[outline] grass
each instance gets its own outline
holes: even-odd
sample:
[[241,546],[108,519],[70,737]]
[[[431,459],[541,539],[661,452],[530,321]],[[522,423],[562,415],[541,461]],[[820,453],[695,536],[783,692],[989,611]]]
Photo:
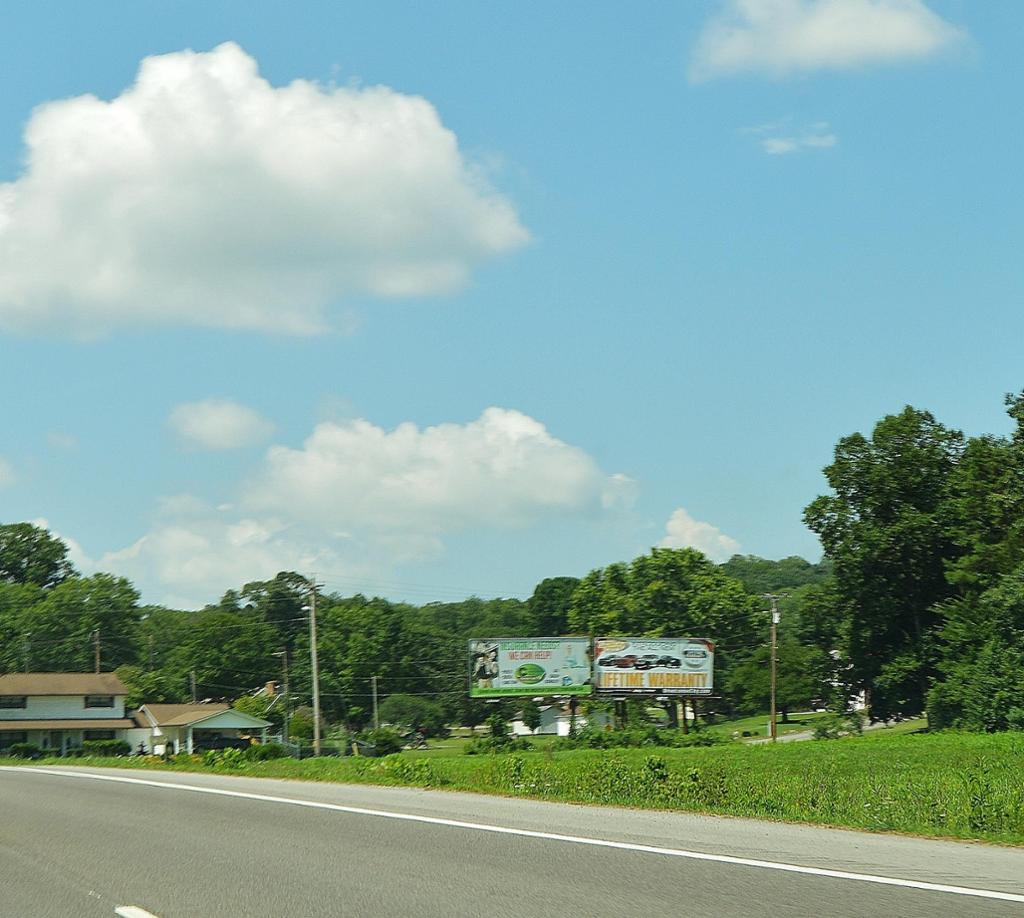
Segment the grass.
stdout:
[[[406,753],[381,759],[286,759],[246,764],[230,773],[289,779],[430,787],[563,801],[699,812],[1024,845],[1024,734],[900,734],[881,729],[860,738],[772,745],[731,744],[704,748],[541,751],[506,755],[441,755],[441,747],[415,755]],[[78,759],[76,764],[216,772],[189,757],[179,757],[170,766],[153,759]],[[70,764],[61,759],[47,764]]]

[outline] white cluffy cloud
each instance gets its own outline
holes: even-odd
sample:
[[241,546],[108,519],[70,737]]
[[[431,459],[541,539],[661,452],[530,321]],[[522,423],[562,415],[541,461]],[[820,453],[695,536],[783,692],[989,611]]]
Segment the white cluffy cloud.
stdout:
[[404,296],[443,293],[459,288],[476,262],[522,245],[529,238],[509,201],[490,188],[481,168],[467,161],[430,102],[383,87],[326,87],[303,79],[276,88],[259,75],[256,61],[232,42],[205,53],[185,51],[143,59],[135,83],[110,102],[88,95],[44,104],[35,110],[26,128],[26,168],[18,180],[0,185],[0,328],[65,330],[90,336],[118,326],[166,323],[304,334],[325,329],[324,308],[345,295]]
[[816,149],[827,149],[836,146],[839,140],[826,121],[821,121],[809,125],[803,129],[795,130],[783,123],[768,124],[746,129],[744,133],[755,135],[759,144],[765,153],[772,155],[782,155]]
[[490,407],[476,420],[463,425],[448,423],[422,429],[407,422],[389,432],[365,420],[320,423],[300,450],[277,446],[270,449],[264,469],[251,486],[246,497],[251,505],[274,512],[292,512],[316,522],[436,532],[454,531],[475,524],[501,527],[526,525],[547,514],[595,512],[629,498],[631,482],[623,476],[606,476],[587,453],[552,436],[543,424],[519,411]]
[[180,494],[160,500],[153,530],[126,548],[105,555],[99,564],[135,579],[145,593],[171,605],[192,606],[212,599],[226,589],[288,569],[370,579],[387,576],[398,566],[436,557],[445,551],[444,537],[452,532],[516,528],[553,520],[600,516],[630,502],[634,483],[623,475],[607,475],[585,451],[555,438],[540,422],[518,411],[491,407],[474,421],[421,428],[408,422],[388,431],[365,420],[320,423],[301,447],[272,446],[236,494],[215,506],[192,495]]
[[203,449],[222,450],[251,446],[267,440],[273,432],[275,426],[253,409],[231,400],[223,399],[209,399],[202,401],[180,404],[173,409],[167,422],[185,444]]
[[741,549],[740,543],[722,532],[712,524],[694,519],[684,508],[680,507],[673,512],[666,525],[666,534],[658,545],[667,548],[694,548],[702,552],[716,562],[723,562]]
[[966,33],[941,18],[921,0],[726,0],[723,11],[706,25],[694,49],[690,70],[691,78],[698,81],[746,73],[760,73],[778,77],[793,73],[827,69],[846,69],[873,64],[920,60],[962,42]]

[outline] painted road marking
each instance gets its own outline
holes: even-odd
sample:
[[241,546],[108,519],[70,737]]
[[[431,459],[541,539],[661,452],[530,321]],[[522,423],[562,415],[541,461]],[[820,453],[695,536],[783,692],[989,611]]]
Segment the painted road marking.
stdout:
[[159,918],[150,912],[137,906],[125,905],[114,908],[114,913],[122,918]]
[[1024,895],[999,891],[934,883],[724,855],[531,830],[389,811],[226,789],[129,777],[20,766],[0,766],[0,770],[138,785],[163,789],[246,799],[364,816],[435,825],[499,834],[548,840],[574,844],[764,869],[829,878],[1020,903],[1024,904]]

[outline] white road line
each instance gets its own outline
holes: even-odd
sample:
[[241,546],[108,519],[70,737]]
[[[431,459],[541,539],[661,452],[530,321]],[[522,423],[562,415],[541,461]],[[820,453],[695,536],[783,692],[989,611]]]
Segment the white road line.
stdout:
[[116,915],[122,918],[159,918],[150,912],[137,906],[124,905],[126,906],[117,906],[114,911]]
[[835,870],[732,856],[546,832],[404,813],[203,786],[84,772],[74,772],[24,766],[0,766],[0,770],[129,784],[195,793],[238,798],[372,817],[412,822],[597,847],[764,869],[829,878],[1020,903],[1024,904],[1024,895],[993,890],[941,884],[876,875]]

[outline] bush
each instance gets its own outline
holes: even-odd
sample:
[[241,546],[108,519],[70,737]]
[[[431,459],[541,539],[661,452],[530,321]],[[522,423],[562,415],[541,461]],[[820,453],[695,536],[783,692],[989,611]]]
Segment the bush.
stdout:
[[25,742],[26,743],[15,743],[8,747],[5,754],[14,758],[39,759],[42,755],[42,750],[37,745]]
[[263,744],[257,744],[250,747],[245,752],[246,758],[251,761],[263,761],[277,759],[289,756],[290,754],[287,748],[278,743],[267,743]]
[[472,740],[464,749],[464,753],[468,755],[476,755],[492,753],[506,753],[526,751],[533,751],[535,747],[529,740],[504,734],[496,736],[482,737]]
[[377,755],[384,756],[400,752],[403,746],[403,740],[400,734],[394,730],[387,728],[365,730],[359,735],[359,739],[373,747]]
[[113,739],[109,740],[87,740],[82,743],[82,755],[89,756],[113,757],[130,755],[132,751],[131,745],[123,740]]
[[227,748],[222,750],[208,750],[203,753],[201,761],[205,767],[234,770],[244,768],[248,757],[246,753],[239,749],[233,748]]
[[711,746],[726,742],[721,737],[705,732],[684,734],[681,730],[661,728],[651,725],[631,729],[603,731],[588,727],[571,736],[558,738],[555,743],[555,749],[575,749],[580,748],[603,749],[657,746],[674,748]]
[[863,734],[864,715],[859,712],[849,712],[832,714],[822,718],[815,727],[814,734],[814,739],[832,739],[850,735],[859,735]]

